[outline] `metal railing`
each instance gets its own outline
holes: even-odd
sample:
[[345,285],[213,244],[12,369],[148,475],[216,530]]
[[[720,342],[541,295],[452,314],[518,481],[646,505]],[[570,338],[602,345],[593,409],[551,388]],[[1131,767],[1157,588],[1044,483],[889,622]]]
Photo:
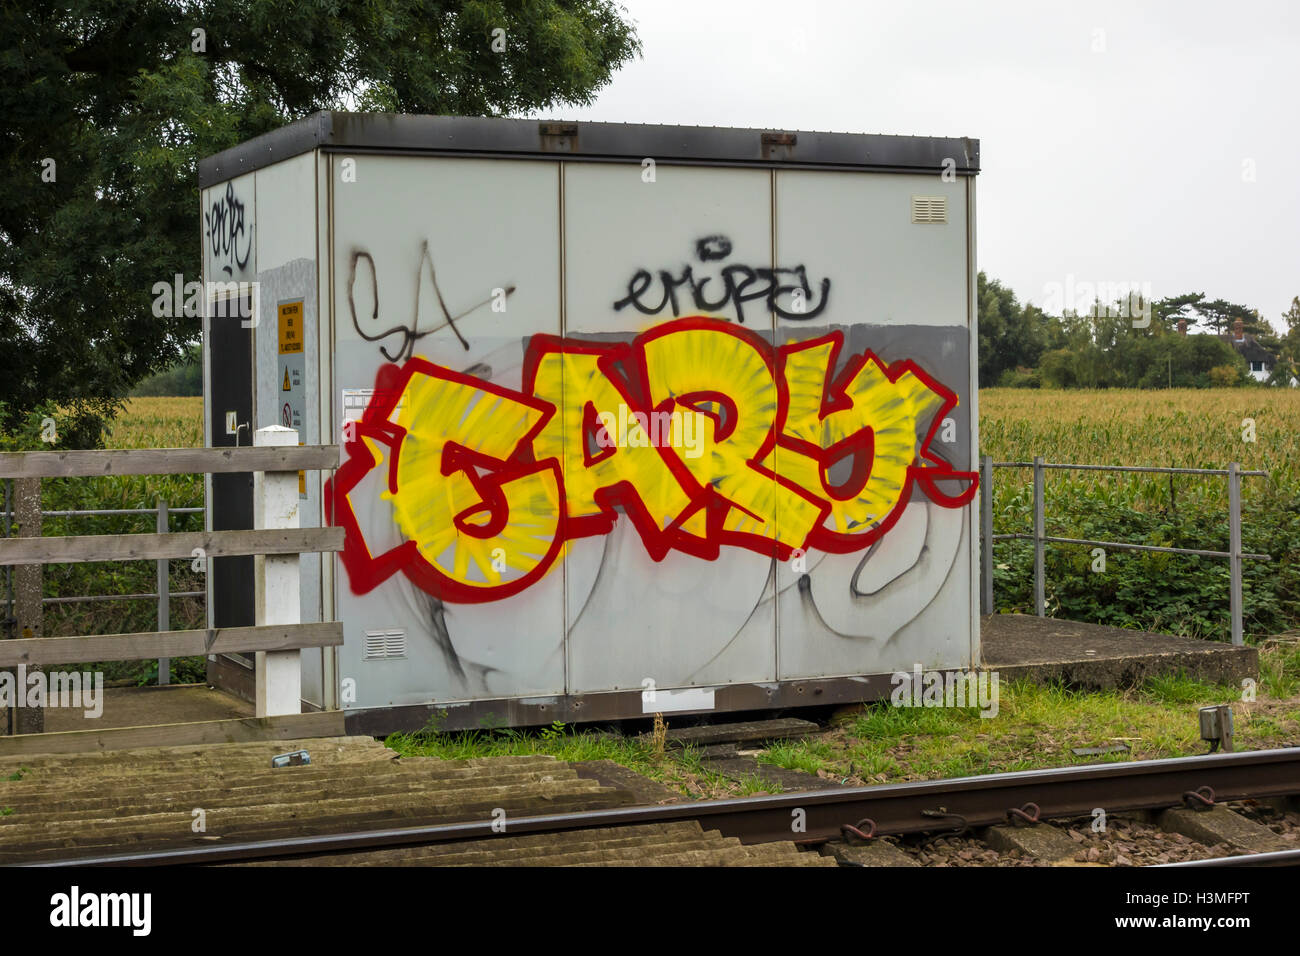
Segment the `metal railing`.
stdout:
[[[1039,455],[1031,462],[994,462],[990,456],[982,456],[980,464],[981,500],[981,577],[983,614],[994,613],[992,561],[994,541],[1032,540],[1034,544],[1034,599],[1036,616],[1045,617],[1045,546],[1050,543],[1229,559],[1230,566],[1231,644],[1239,646],[1243,644],[1242,594],[1242,560],[1271,561],[1271,555],[1242,552],[1241,519],[1241,477],[1268,477],[1266,471],[1243,471],[1237,462],[1230,463],[1227,469],[1200,469],[1146,466],[1121,466],[1048,463]],[[1047,535],[1045,525],[1045,476],[1048,469],[1227,477],[1229,496],[1229,551],[1167,547]],[[993,534],[993,468],[1029,468],[1033,470],[1033,533]]]
[[[135,600],[153,600],[157,602],[157,623],[159,631],[170,631],[170,598],[206,598],[206,591],[170,591],[170,561],[157,560],[157,590],[153,592],[129,594],[106,594],[64,597],[42,597],[42,606],[81,603],[94,603]],[[155,527],[158,533],[169,533],[169,516],[174,515],[204,513],[203,507],[169,508],[167,500],[159,498],[156,508],[65,510],[41,510],[41,517],[105,517],[131,515],[156,515]],[[14,620],[14,596],[12,590],[12,567],[4,567],[5,586],[3,604],[5,608],[4,623],[8,627]],[[10,486],[6,480],[6,506],[0,513],[3,523],[3,537],[10,537],[14,513],[8,505]],[[158,662],[157,685],[162,686],[170,683],[170,659],[160,658]]]

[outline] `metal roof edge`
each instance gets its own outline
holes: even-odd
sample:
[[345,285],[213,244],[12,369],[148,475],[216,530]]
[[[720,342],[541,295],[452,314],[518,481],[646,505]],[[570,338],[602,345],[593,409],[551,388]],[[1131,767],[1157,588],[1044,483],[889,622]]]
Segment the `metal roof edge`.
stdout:
[[204,188],[316,149],[329,139],[333,114],[327,111],[319,111],[275,130],[262,134],[230,148],[199,160],[198,169],[199,187]]
[[665,163],[711,163],[724,165],[943,173],[969,176],[979,173],[979,140],[965,137],[940,137],[561,121],[512,118],[371,114],[322,111],[200,161],[199,180],[202,188],[312,150],[451,155],[494,155],[502,157],[642,162],[646,158]]

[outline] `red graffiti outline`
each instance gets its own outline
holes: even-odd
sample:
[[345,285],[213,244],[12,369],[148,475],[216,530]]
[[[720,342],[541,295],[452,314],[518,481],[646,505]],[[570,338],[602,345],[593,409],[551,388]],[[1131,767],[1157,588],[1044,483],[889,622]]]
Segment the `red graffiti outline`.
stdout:
[[[862,549],[880,539],[897,523],[910,499],[913,483],[919,483],[924,494],[940,506],[958,508],[972,501],[978,487],[978,472],[954,471],[946,461],[931,452],[930,444],[942,421],[958,403],[958,396],[910,359],[899,360],[887,365],[876,356],[873,350],[868,349],[849,359],[844,371],[831,383],[829,373],[824,384],[819,421],[824,421],[832,412],[852,408],[853,403],[846,390],[867,361],[875,362],[889,381],[895,384],[904,374],[911,373],[943,399],[918,450],[918,456],[933,464],[929,466],[910,464],[897,502],[872,530],[859,533],[832,531],[820,523],[809,536],[807,546],[831,553],[848,553]],[[780,346],[778,364],[781,381],[785,382],[785,369],[789,355],[801,350],[817,347],[829,342],[832,347],[826,365],[828,371],[834,368],[844,344],[843,331],[837,329],[818,338]],[[808,441],[783,434],[777,444],[816,459],[824,475],[839,454],[835,449],[852,437],[827,450]],[[941,480],[970,481],[970,487],[956,496],[943,495],[934,483]]]
[[[531,461],[531,443],[556,410],[551,404],[474,377],[446,369],[421,358],[412,358],[402,366],[383,365],[377,374],[374,397],[345,445],[348,458],[326,485],[324,498],[327,523],[344,527],[345,545],[340,557],[355,593],[365,594],[400,570],[418,587],[445,600],[466,604],[506,598],[530,587],[548,571],[562,548],[564,485],[558,460]],[[484,503],[454,516],[458,531],[482,539],[497,533],[507,520],[501,488],[505,482],[549,470],[554,474],[561,511],[552,543],[535,568],[520,577],[496,586],[469,586],[442,573],[419,552],[417,542],[411,539],[377,556],[371,555],[348,495],[379,462],[363,440],[366,436],[389,448],[388,489],[396,494],[398,462],[406,430],[388,420],[415,373],[469,386],[542,412],[537,422],[515,443],[510,457],[503,462],[449,441],[444,450],[441,474],[464,471]],[[468,516],[488,509],[493,519],[486,525],[468,525]],[[489,474],[480,477],[475,466],[483,467]]]

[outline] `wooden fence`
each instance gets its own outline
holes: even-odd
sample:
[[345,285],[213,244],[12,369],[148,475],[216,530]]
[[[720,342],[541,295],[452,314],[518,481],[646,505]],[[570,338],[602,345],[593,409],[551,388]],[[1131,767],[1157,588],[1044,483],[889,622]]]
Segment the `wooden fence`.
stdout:
[[342,550],[343,528],[299,528],[298,471],[334,469],[339,459],[337,446],[299,446],[295,430],[275,426],[258,430],[251,447],[0,453],[0,479],[13,478],[18,485],[43,478],[127,475],[254,473],[254,529],[242,530],[115,535],[31,536],[0,539],[0,566],[22,567],[61,563],[258,556],[255,626],[64,637],[24,636],[0,642],[0,668],[163,658],[236,652],[256,652],[256,714],[259,719],[301,713],[301,649],[342,645],[342,623],[301,623],[298,561],[301,554]]

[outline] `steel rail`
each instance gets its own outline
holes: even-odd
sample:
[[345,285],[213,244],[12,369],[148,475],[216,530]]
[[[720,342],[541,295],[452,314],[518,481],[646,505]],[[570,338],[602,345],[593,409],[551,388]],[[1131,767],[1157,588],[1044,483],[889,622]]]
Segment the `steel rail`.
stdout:
[[[1130,473],[1170,474],[1213,476],[1228,476],[1231,472],[1227,469],[1204,469],[1149,466],[1128,466],[1058,463],[1043,462],[1042,468],[1052,470],[1103,471]],[[1034,468],[1036,463],[1030,461],[992,462],[993,467],[1002,468]],[[1244,477],[1269,477],[1269,472],[1261,470],[1241,470],[1237,474]]]
[[1152,868],[1222,867],[1291,867],[1300,866],[1300,849],[1294,850],[1272,851],[1234,856],[1213,858],[1156,865]]
[[899,834],[1004,824],[1013,810],[1031,802],[1038,805],[1040,818],[1086,816],[1099,807],[1108,813],[1179,806],[1187,793],[1211,786],[1218,801],[1300,795],[1300,747],[996,774],[974,777],[783,794],[772,796],[522,817],[501,821],[492,819],[421,827],[360,831],[46,861],[31,866],[113,866],[209,864],[342,853],[494,838],[500,836],[691,820],[747,844],[776,841],[817,843],[842,836],[842,827],[872,821],[878,834]]

